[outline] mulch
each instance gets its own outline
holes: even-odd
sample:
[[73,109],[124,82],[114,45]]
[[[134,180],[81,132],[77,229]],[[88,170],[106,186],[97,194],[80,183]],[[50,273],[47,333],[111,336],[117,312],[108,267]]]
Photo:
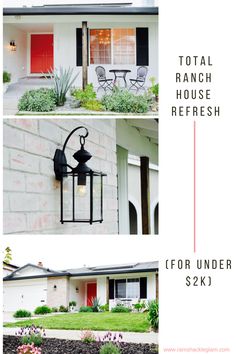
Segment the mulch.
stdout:
[[[87,344],[77,340],[67,340],[52,338],[45,338],[41,347],[42,351],[42,354],[67,354],[71,353],[76,354],[99,354],[99,348],[105,343],[98,342]],[[122,354],[158,354],[157,345],[127,343],[118,343]],[[17,348],[20,344],[19,338],[15,336],[3,335],[3,354],[8,354],[17,353]]]

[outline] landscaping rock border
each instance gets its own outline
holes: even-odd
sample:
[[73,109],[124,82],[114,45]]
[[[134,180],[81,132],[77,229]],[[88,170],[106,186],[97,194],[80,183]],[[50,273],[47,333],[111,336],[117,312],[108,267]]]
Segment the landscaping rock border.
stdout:
[[[99,354],[99,348],[105,343],[101,342],[96,342],[88,344],[81,341],[75,340],[67,340],[51,338],[45,338],[43,343],[41,347],[42,351],[42,354],[67,354],[71,353],[76,354]],[[128,343],[119,343],[120,348],[122,354],[157,354],[158,350],[156,345]],[[3,354],[10,354],[17,353],[17,348],[20,344],[19,337],[15,336],[3,335]]]

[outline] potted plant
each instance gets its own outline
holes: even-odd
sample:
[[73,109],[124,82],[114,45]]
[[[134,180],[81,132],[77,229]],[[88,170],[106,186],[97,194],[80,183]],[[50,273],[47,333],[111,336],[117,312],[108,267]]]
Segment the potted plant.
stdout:
[[69,304],[70,312],[74,312],[75,311],[76,301],[70,301]]
[[3,71],[3,93],[5,93],[7,91],[9,84],[11,80],[11,74],[9,72],[5,71]]

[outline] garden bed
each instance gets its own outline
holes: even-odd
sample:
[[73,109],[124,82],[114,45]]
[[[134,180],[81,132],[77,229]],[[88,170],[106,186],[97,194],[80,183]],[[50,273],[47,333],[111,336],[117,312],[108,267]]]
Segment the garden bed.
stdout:
[[[77,340],[66,340],[50,338],[45,338],[43,343],[41,347],[42,351],[42,354],[67,354],[71,353],[76,354],[99,354],[99,348],[105,343],[97,342],[88,344]],[[157,345],[127,343],[118,343],[121,350],[121,354],[158,354]],[[3,336],[3,354],[17,353],[16,349],[20,345],[20,341],[18,337],[14,336]]]

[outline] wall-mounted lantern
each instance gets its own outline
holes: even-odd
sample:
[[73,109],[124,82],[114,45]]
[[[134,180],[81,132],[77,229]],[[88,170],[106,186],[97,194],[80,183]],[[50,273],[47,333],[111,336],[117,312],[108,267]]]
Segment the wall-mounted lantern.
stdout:
[[57,289],[57,285],[54,285],[53,288],[55,292]]
[[11,40],[10,43],[10,47],[11,51],[16,51],[16,45],[15,40]]
[[[90,223],[98,222],[102,223],[103,219],[103,178],[106,174],[91,169],[86,163],[92,156],[89,152],[84,149],[85,141],[89,133],[85,127],[79,126],[72,131],[65,140],[62,150],[57,149],[54,156],[54,170],[56,179],[60,181],[60,195],[61,217],[60,222],[63,223],[67,222]],[[73,156],[78,163],[76,167],[73,167],[68,164],[65,154],[65,149],[68,142],[73,133],[80,129],[85,129],[85,135],[79,135],[80,139],[80,148]]]

